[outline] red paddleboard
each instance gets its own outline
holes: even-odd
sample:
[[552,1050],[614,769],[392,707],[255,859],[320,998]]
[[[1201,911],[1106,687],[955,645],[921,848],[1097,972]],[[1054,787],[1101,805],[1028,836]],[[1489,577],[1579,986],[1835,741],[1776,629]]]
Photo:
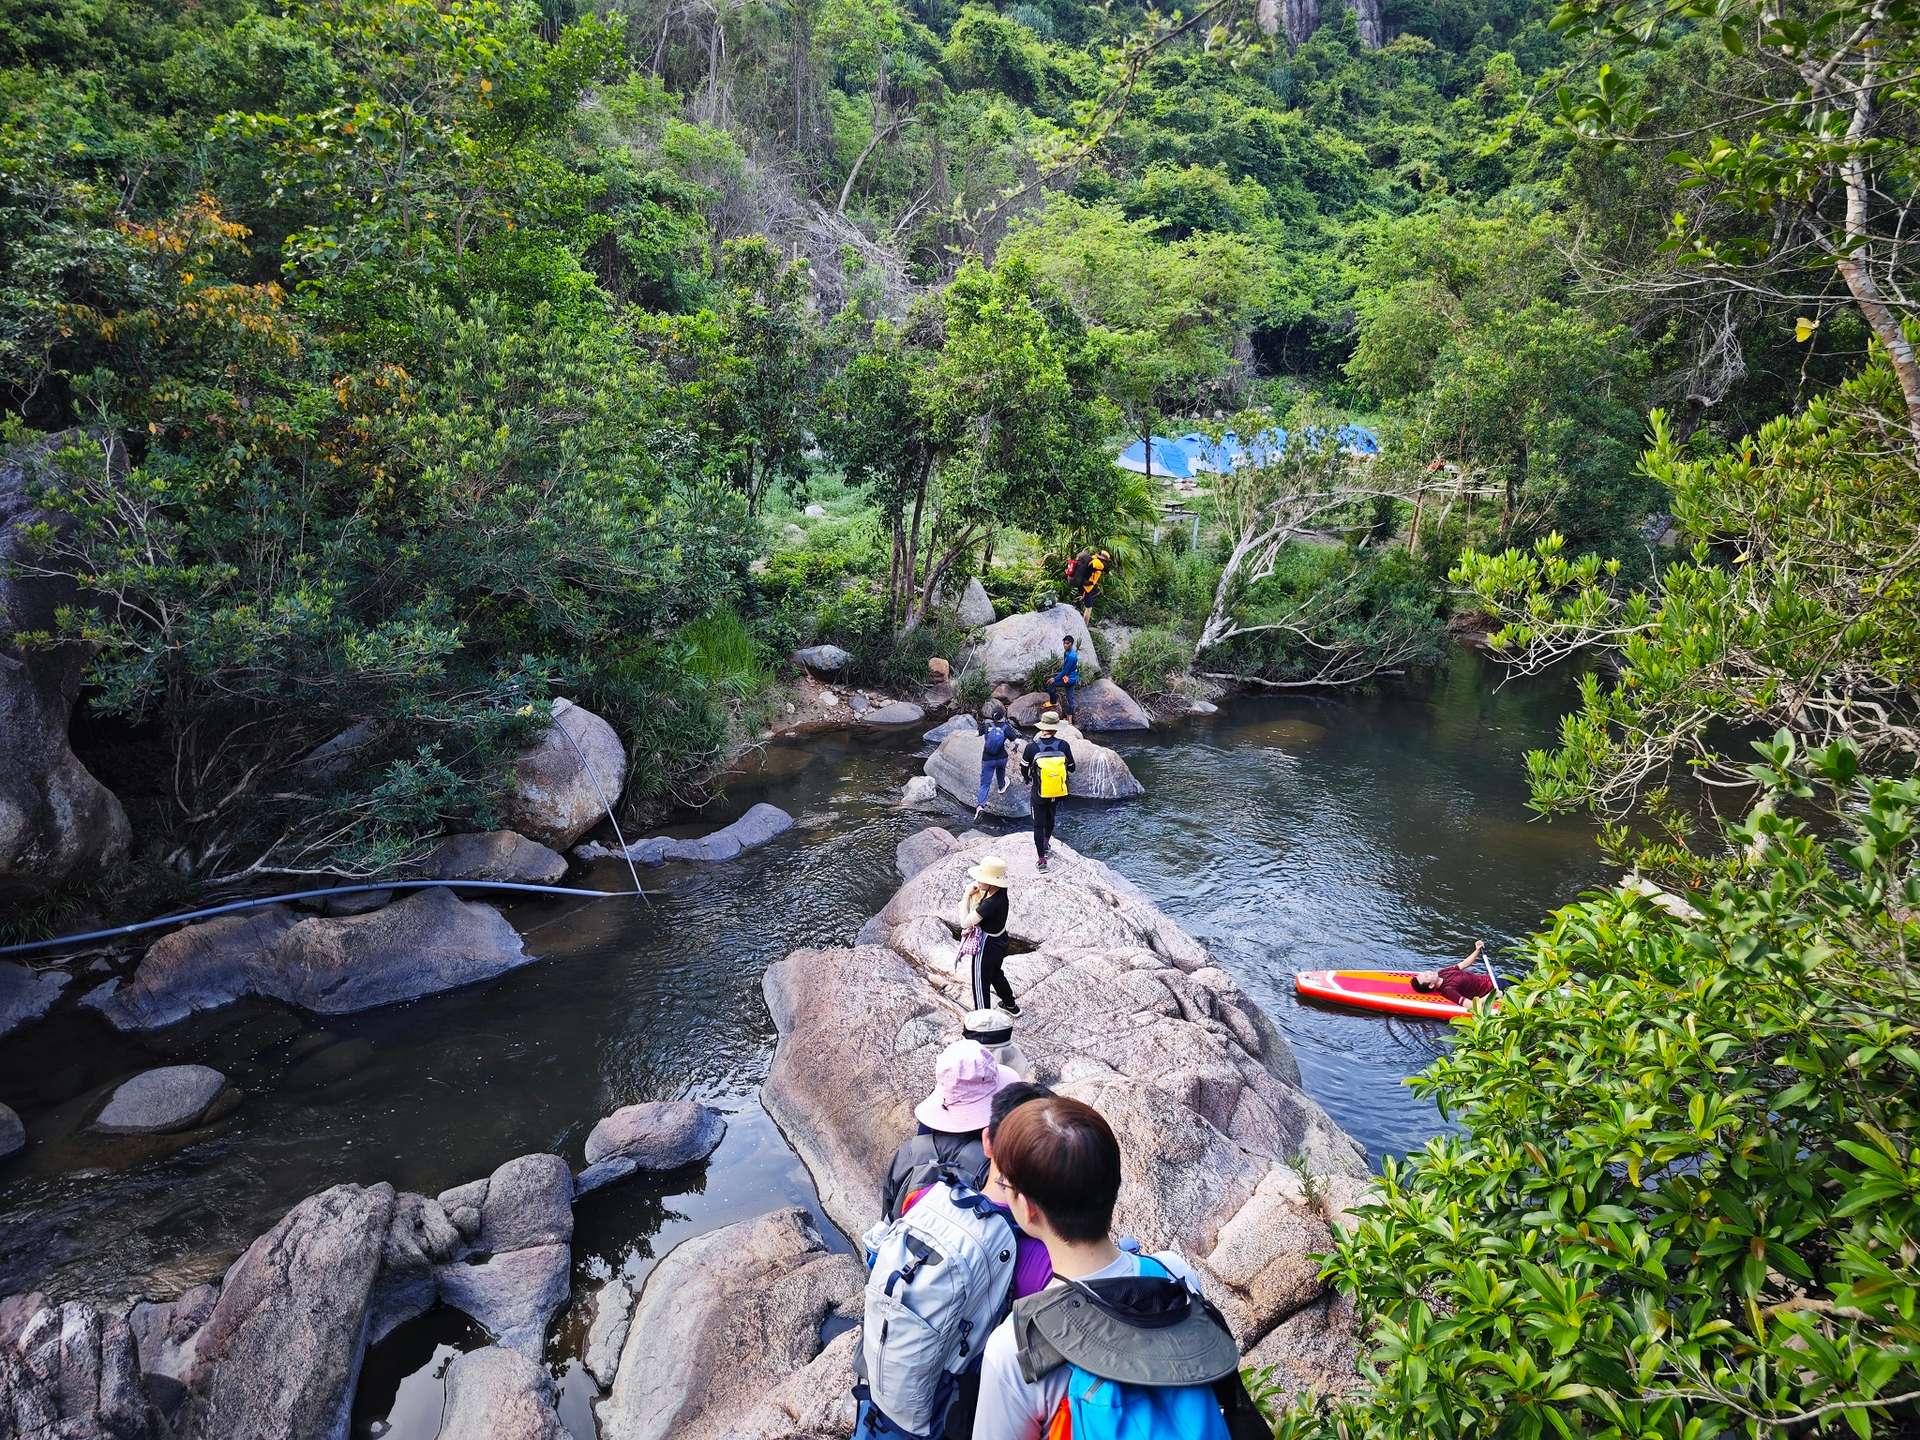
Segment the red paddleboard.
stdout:
[[1321,970],[1296,973],[1296,992],[1305,998],[1402,1015],[1450,1021],[1471,1013],[1471,1006],[1458,1004],[1437,993],[1418,992],[1413,986],[1411,975],[1403,972],[1356,970]]

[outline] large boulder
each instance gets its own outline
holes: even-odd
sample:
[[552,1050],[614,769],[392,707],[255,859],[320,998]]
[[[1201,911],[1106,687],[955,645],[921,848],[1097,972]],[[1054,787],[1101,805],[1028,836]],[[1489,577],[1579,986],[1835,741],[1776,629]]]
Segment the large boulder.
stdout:
[[727,1123],[717,1111],[691,1101],[643,1102],[623,1107],[597,1122],[585,1143],[586,1168],[576,1180],[575,1194],[583,1194],[641,1170],[664,1172],[701,1162],[717,1148],[726,1133]]
[[231,1437],[296,1436],[343,1440],[363,1351],[377,1310],[383,1264],[399,1210],[391,1185],[366,1186],[340,1185],[302,1201],[230,1266],[211,1314],[193,1341],[194,1353],[174,1431],[180,1440],[227,1440]]
[[32,556],[27,529],[45,522],[61,529],[67,522],[38,508],[31,493],[53,474],[57,454],[70,448],[84,450],[86,470],[116,472],[124,468],[124,450],[78,432],[68,432],[14,450],[0,459],[0,903],[36,897],[78,875],[93,873],[118,861],[127,852],[131,830],[121,803],[83,767],[69,745],[69,725],[88,653],[82,645],[27,647],[15,644],[16,633],[57,631],[56,611],[79,598],[74,584],[18,573],[14,566]]
[[990,850],[1009,862],[1009,975],[1022,1006],[1019,1039],[1042,1079],[1097,1106],[1121,1139],[1125,1175],[1116,1223],[1151,1247],[1174,1247],[1190,1258],[1246,1349],[1326,1293],[1310,1255],[1331,1248],[1331,1225],[1362,1192],[1367,1174],[1363,1153],[1301,1089],[1298,1068],[1275,1026],[1201,947],[1120,875],[1056,842],[1049,871],[1038,875],[1028,847],[982,836],[960,838],[919,869],[859,935],[857,949],[801,950],[770,967],[762,984],[780,1039],[763,1093],[763,1103],[811,1170],[825,1211],[848,1233],[858,1233],[880,1212],[880,1180],[895,1144],[913,1129],[911,1106],[924,1093],[940,1049],[958,1034],[969,999],[953,964],[966,871]]
[[952,833],[941,827],[928,827],[903,839],[896,845],[895,866],[901,880],[907,880],[948,854],[960,843]]
[[0,963],[0,1037],[47,1012],[69,982],[69,975],[59,970],[38,971],[15,963]]
[[822,1348],[819,1332],[830,1315],[858,1315],[865,1270],[853,1256],[828,1252],[806,1211],[792,1206],[691,1239],[673,1250],[650,1274],[634,1311],[612,1391],[597,1407],[600,1440],[842,1440],[852,1429],[851,1364],[854,1332],[847,1331]]
[[80,1302],[52,1305],[36,1294],[4,1307],[10,1311],[0,1335],[0,1434],[20,1440],[147,1440],[162,1434],[142,1386],[137,1347],[128,1321]]
[[1017,613],[984,628],[974,660],[984,668],[989,683],[1020,682],[1039,665],[1057,666],[1063,654],[1063,637],[1073,635],[1084,666],[1098,666],[1099,658],[1086,623],[1076,608],[1059,602],[1046,611]]
[[509,830],[452,835],[436,843],[424,857],[409,868],[411,874],[423,879],[464,880],[533,884],[554,884],[564,877],[568,867],[565,857],[547,846]]
[[[1072,748],[1076,766],[1069,778],[1069,795],[1082,800],[1113,800],[1137,798],[1147,793],[1116,751],[1086,739],[1073,725],[1063,725],[1060,732]],[[949,737],[925,762],[925,772],[947,795],[970,808],[976,799],[984,741],[980,735],[957,734]],[[984,812],[1005,818],[1024,818],[1032,814],[1029,788],[1015,776],[1007,791],[989,794]]]
[[839,646],[830,643],[797,649],[791,656],[793,663],[818,676],[838,676],[851,665],[853,658],[850,652]]
[[860,717],[862,724],[879,727],[896,727],[919,724],[925,719],[924,708],[909,701],[897,700],[870,709],[862,713]]
[[144,1072],[120,1084],[91,1127],[105,1134],[158,1134],[187,1128],[202,1120],[228,1086],[224,1074],[207,1066],[191,1064],[162,1067]]
[[129,985],[104,988],[86,999],[122,1030],[158,1028],[249,994],[276,999],[319,1013],[346,1013],[408,1000],[490,978],[532,960],[511,925],[492,906],[460,900],[447,889],[422,891],[364,916],[303,918],[286,907],[276,906],[215,919],[174,932],[149,947]]
[[1084,732],[1138,731],[1150,729],[1150,719],[1143,707],[1129,694],[1112,680],[1103,677],[1079,688],[1075,705],[1075,724]]
[[972,629],[993,625],[995,618],[994,605],[978,576],[972,576],[956,597],[949,598],[948,614],[963,628]]
[[577,842],[617,804],[626,780],[627,752],[608,722],[565,699],[554,700],[552,723],[540,738],[514,760],[511,787],[502,808],[510,830],[562,852]]
[[455,1357],[445,1375],[445,1397],[437,1440],[570,1440],[556,1410],[557,1391],[551,1376],[535,1359],[498,1347],[487,1347]]

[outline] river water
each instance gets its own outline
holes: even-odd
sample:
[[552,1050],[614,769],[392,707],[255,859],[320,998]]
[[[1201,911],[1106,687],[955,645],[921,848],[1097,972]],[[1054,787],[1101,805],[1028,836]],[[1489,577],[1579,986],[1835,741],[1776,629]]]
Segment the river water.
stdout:
[[[796,947],[844,944],[895,889],[894,844],[933,819],[892,810],[918,737],[840,736],[773,748],[694,831],[708,829],[762,798],[796,815],[797,831],[728,865],[644,871],[652,899],[522,903],[509,912],[540,961],[484,986],[360,1016],[325,1018],[242,1003],[149,1037],[120,1037],[85,1012],[64,1011],[0,1044],[0,1096],[23,1115],[30,1148],[0,1169],[0,1294],[35,1287],[61,1297],[168,1294],[210,1277],[303,1196],[340,1181],[379,1182],[432,1194],[530,1151],[554,1151],[575,1161],[596,1117],[634,1100],[688,1097],[728,1113],[728,1139],[700,1174],[613,1187],[581,1202],[575,1248],[577,1294],[619,1270],[636,1281],[682,1238],[790,1202],[818,1209],[810,1180],[756,1101],[775,1038],[758,989],[765,965]],[[1446,1027],[1303,1006],[1291,994],[1293,971],[1324,966],[1426,966],[1464,955],[1481,938],[1498,954],[1604,873],[1588,827],[1528,820],[1521,755],[1550,740],[1567,692],[1561,685],[1491,687],[1479,661],[1465,654],[1426,696],[1246,699],[1184,726],[1116,742],[1149,794],[1130,804],[1070,807],[1061,838],[1117,867],[1199,939],[1269,1011],[1295,1048],[1308,1089],[1377,1159],[1416,1147],[1443,1126],[1437,1112],[1402,1084],[1447,1044]],[[454,1317],[436,1314],[405,1328],[369,1358],[356,1415],[356,1434],[432,1437],[440,1414],[439,1370],[455,1351],[482,1342]],[[239,1105],[200,1133],[143,1142],[87,1136],[83,1126],[110,1087],[142,1068],[189,1060],[221,1068],[239,1090]],[[581,1318],[565,1316],[551,1348],[567,1422],[579,1440],[591,1440],[590,1385],[573,1360]],[[616,862],[583,882],[618,889],[628,878]]]

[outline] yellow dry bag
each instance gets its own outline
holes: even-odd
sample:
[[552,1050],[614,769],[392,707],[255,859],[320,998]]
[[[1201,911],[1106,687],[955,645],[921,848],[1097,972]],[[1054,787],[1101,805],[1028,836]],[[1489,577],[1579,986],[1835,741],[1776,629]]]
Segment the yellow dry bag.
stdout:
[[1068,777],[1066,756],[1058,754],[1044,754],[1036,758],[1036,768],[1039,776],[1041,797],[1051,799],[1065,797],[1068,793]]

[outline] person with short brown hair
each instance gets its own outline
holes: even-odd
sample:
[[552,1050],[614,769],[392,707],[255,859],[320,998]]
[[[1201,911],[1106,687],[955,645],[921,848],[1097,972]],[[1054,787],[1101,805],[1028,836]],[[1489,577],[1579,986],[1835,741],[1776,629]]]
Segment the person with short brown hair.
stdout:
[[1172,1397],[1192,1425],[1179,1431],[1178,1440],[1236,1436],[1259,1418],[1238,1379],[1239,1349],[1219,1312],[1207,1304],[1191,1268],[1175,1253],[1144,1255],[1117,1245],[1110,1230],[1122,1179],[1120,1147],[1111,1127],[1093,1108],[1073,1098],[1055,1096],[1023,1102],[993,1129],[990,1197],[1009,1208],[1017,1227],[1047,1245],[1054,1277],[1045,1289],[1015,1303],[1012,1314],[989,1337],[984,1352],[973,1440],[1039,1440],[1048,1434],[1065,1433],[1098,1377],[1112,1375],[1120,1384],[1110,1395],[1129,1402],[1142,1387]]

